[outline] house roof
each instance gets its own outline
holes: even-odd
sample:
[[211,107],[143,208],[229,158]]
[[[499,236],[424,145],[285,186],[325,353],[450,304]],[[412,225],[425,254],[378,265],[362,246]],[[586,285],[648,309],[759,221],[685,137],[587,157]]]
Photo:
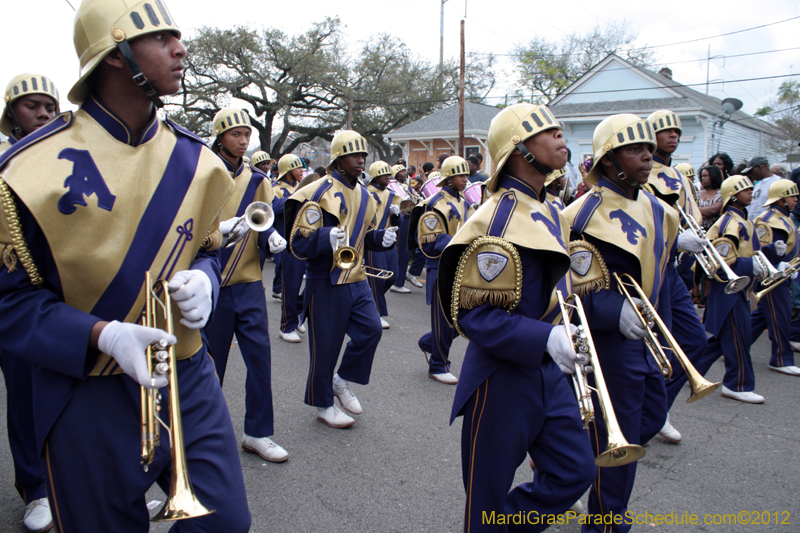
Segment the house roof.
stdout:
[[[401,138],[454,136],[458,136],[458,125],[459,105],[455,104],[440,110],[398,129],[390,131],[387,136],[393,139]],[[464,127],[465,133],[472,134],[487,135],[491,121],[501,110],[500,108],[466,101],[464,112]]]
[[[699,92],[678,82],[673,79],[645,68],[636,66],[614,54],[610,54],[553,100],[548,106],[559,119],[577,116],[603,116],[613,113],[627,112],[638,113],[649,113],[661,109],[670,109],[680,114],[688,112],[705,113],[714,116],[722,115],[722,101],[718,98]],[[605,101],[571,104],[561,102],[568,99],[570,94],[579,94],[581,85],[611,64],[621,62],[628,68],[635,70],[650,80],[653,86],[667,89],[677,93],[679,97],[648,99]],[[778,131],[772,126],[764,121],[749,115],[739,110],[733,113],[730,120],[743,126],[762,131],[771,135],[779,135]]]

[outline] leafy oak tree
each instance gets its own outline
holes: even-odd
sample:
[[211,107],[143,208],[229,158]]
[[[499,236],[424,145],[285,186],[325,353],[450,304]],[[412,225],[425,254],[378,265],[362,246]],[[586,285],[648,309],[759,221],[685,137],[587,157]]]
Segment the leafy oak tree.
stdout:
[[768,147],[773,151],[784,156],[785,160],[797,162],[800,152],[797,143],[800,138],[800,81],[785,81],[780,86],[771,104],[758,109],[754,116],[761,117],[779,130],[780,135],[768,139]]

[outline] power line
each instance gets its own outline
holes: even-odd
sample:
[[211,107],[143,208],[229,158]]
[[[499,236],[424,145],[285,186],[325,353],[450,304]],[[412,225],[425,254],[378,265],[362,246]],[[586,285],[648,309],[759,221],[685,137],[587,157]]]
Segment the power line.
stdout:
[[[793,47],[791,48],[779,49],[722,56],[717,56],[711,59],[716,59],[723,58],[727,59],[757,55],[775,53],[798,50],[800,47]],[[694,59],[677,61],[659,60],[657,63],[671,65],[682,64],[696,62],[703,62],[708,60],[708,58],[700,58]],[[473,52],[473,55],[501,57],[515,57],[520,54],[497,54],[481,52]],[[573,55],[582,55],[582,53],[577,54],[536,54],[540,57],[565,57]],[[636,69],[640,67],[624,67],[617,70],[628,69]]]

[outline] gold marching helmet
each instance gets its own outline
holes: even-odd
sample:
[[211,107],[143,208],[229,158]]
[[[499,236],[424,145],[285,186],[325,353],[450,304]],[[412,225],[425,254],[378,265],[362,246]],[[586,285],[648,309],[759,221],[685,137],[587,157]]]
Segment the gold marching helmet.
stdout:
[[293,154],[286,154],[282,156],[278,162],[278,179],[282,178],[286,174],[291,171],[298,168],[304,167],[302,159],[298,156]]
[[673,112],[669,110],[658,110],[649,115],[647,119],[650,123],[656,133],[663,130],[670,129],[677,129],[680,135],[682,132],[682,125],[679,117]]
[[265,162],[269,162],[270,158],[269,154],[263,151],[258,151],[253,154],[251,161],[251,165],[255,167],[259,164]]
[[391,167],[391,173],[394,178],[400,171],[405,170],[407,170],[405,166],[401,164],[397,164]]
[[721,212],[724,212],[725,208],[734,195],[744,190],[753,188],[753,184],[748,177],[741,175],[734,175],[724,180],[721,186],[720,191],[722,201]]
[[437,187],[441,187],[445,185],[447,179],[455,176],[464,175],[469,175],[469,166],[465,159],[464,159],[459,156],[450,156],[442,163],[440,179],[436,184]]
[[764,207],[770,205],[783,198],[800,195],[800,191],[795,183],[787,179],[779,179],[769,187],[767,200],[764,204]]
[[694,167],[689,163],[681,163],[675,166],[676,170],[686,177],[690,179],[695,178],[696,174]]
[[[505,108],[492,119],[487,140],[491,159],[496,162],[495,170],[487,184],[487,192],[492,193],[497,190],[497,178],[512,152],[527,140],[540,132],[556,128],[561,130],[561,126],[548,108],[544,105],[516,104]],[[547,172],[541,172],[547,175],[552,169]]]
[[366,139],[358,133],[352,130],[344,130],[333,137],[331,144],[331,160],[326,169],[331,173],[334,169],[334,162],[341,156],[357,153],[361,153],[368,154]]
[[[371,165],[369,169],[369,173],[370,181],[378,177],[386,175],[394,175],[394,167],[390,167],[386,162],[382,161],[376,161]],[[401,165],[394,165],[397,166],[403,166]]]
[[249,117],[247,112],[241,109],[229,107],[221,109],[213,118],[214,136],[221,136],[225,131],[238,127],[251,127]]
[[[164,0],[146,0],[134,3],[128,0],[84,0],[77,10],[74,21],[74,46],[80,61],[80,77],[68,94],[69,101],[80,106],[90,92],[88,81],[91,74],[108,54],[118,46],[130,49],[128,41],[154,32],[171,31],[180,39],[181,33],[167,7]],[[149,88],[149,83],[142,77]]]
[[54,83],[47,76],[25,73],[14,77],[8,84],[5,92],[4,99],[5,106],[0,114],[0,132],[7,136],[11,134],[15,127],[16,127],[11,116],[11,104],[21,97],[36,94],[48,96],[55,100],[56,114],[60,113],[59,104],[59,93]]
[[656,149],[655,134],[651,125],[648,121],[631,114],[619,114],[605,118],[595,129],[592,142],[594,154],[593,168],[587,173],[586,181],[596,186],[601,175],[601,159],[607,154],[620,147],[632,144],[643,143],[649,144],[652,152]]

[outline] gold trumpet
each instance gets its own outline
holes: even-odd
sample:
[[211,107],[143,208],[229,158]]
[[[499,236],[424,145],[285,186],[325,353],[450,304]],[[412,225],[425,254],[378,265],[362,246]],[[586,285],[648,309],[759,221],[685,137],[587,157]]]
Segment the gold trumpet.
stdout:
[[[334,250],[334,262],[339,269],[344,271],[353,269],[357,265],[358,253],[356,249],[348,244],[342,245],[338,241]],[[390,279],[394,274],[392,271],[384,270],[366,265],[362,260],[361,266],[363,271],[366,276],[382,279]],[[342,226],[337,226],[345,232],[345,242],[349,244],[349,228]]]
[[[783,271],[780,271],[776,269],[774,274],[769,276],[761,282],[761,290],[754,293],[754,297],[759,300],[765,295],[788,279],[791,279],[791,276],[800,270],[800,258],[794,258],[788,262],[790,266]],[[760,250],[758,253],[764,258],[764,262],[769,264],[769,262]]]
[[[666,349],[671,350],[687,375],[692,391],[686,403],[691,403],[704,397],[722,387],[722,382],[713,383],[707,380],[696,370],[657,313],[647,296],[633,277],[628,274],[621,275],[614,273],[619,290],[634,309],[646,333],[643,339],[646,347],[654,358],[666,380],[672,379],[672,367],[664,351]],[[662,346],[658,339],[657,333],[652,330],[654,325],[658,327],[668,345]],[[632,287],[641,301],[640,305],[636,304],[626,287]]]
[[[170,437],[171,461],[171,486],[165,504],[156,516],[150,519],[155,522],[178,520],[206,515],[215,512],[202,504],[195,495],[188,472],[183,435],[177,374],[177,362],[174,347],[161,340],[146,349],[148,368],[152,374],[167,374],[169,390],[169,426],[160,418],[161,396],[157,390],[142,388],[141,392],[142,404],[141,411],[142,461],[145,471],[152,462],[160,439],[160,426],[164,427]],[[157,321],[160,310],[165,322],[165,331],[172,336],[174,330],[170,296],[166,281],[162,280],[152,283],[150,272],[145,272],[146,303],[142,324],[149,327],[157,327]],[[161,291],[162,296],[157,295],[157,291]]]
[[[683,218],[687,223],[689,230],[703,241],[703,252],[694,254],[698,262],[708,278],[727,284],[724,290],[726,294],[732,294],[741,291],[749,285],[751,279],[747,276],[737,276],[727,264],[722,256],[708,239],[704,230],[691,215],[685,212],[677,202],[675,206]],[[724,274],[724,278],[718,275],[717,270],[722,270]]]
[[[614,412],[590,332],[581,301],[574,294],[565,299],[559,289],[557,294],[563,321],[567,334],[572,340],[577,353],[587,358],[586,366],[592,366],[596,387],[592,387],[588,384],[585,366],[576,362],[572,378],[584,427],[588,429],[590,423],[595,420],[595,413],[590,391],[596,391],[607,430],[607,446],[605,451],[596,457],[595,464],[601,467],[609,467],[622,466],[637,461],[645,455],[646,451],[642,446],[629,444],[623,435]],[[569,308],[576,312],[580,323],[576,332],[571,334]]]

